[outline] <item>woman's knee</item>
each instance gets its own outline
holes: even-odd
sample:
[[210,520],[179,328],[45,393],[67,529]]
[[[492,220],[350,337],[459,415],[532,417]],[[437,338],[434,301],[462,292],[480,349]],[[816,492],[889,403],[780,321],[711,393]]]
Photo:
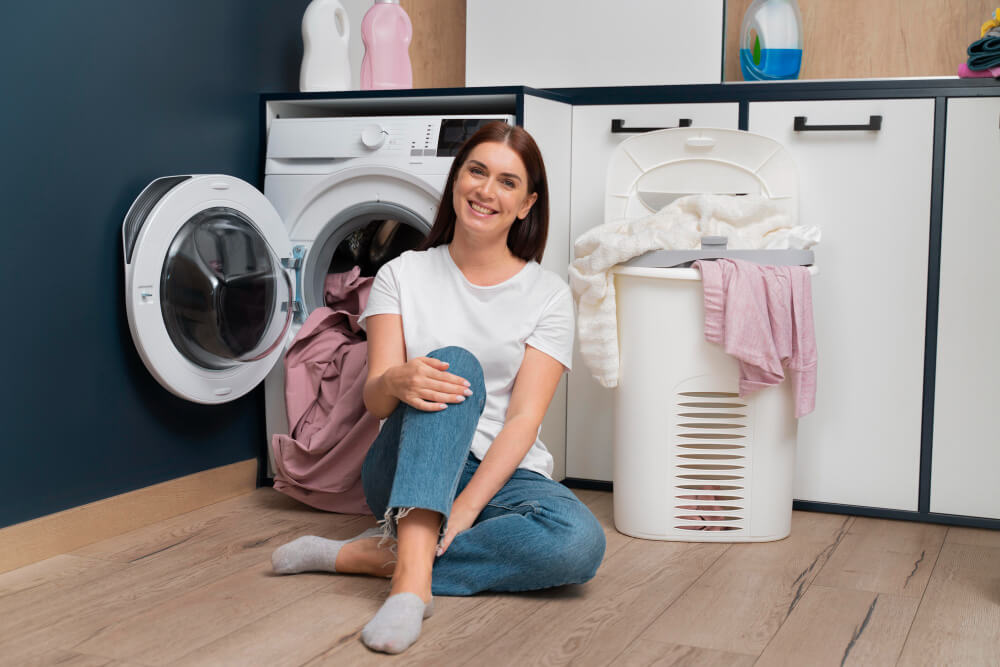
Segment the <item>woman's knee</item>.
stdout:
[[565,583],[582,583],[594,577],[603,559],[606,543],[604,531],[599,522],[585,505],[576,500],[560,499],[561,503],[559,522],[560,528],[555,536],[554,544],[555,550],[549,553],[557,557],[558,568],[566,578]]
[[474,393],[485,391],[485,387],[483,370],[480,361],[468,350],[459,346],[446,346],[432,351],[426,356],[447,362],[449,366],[448,371],[465,379],[469,382]]

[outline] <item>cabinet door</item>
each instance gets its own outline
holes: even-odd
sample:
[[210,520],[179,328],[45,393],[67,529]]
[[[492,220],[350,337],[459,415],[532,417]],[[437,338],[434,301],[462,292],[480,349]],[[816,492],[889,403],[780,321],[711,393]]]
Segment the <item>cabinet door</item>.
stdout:
[[502,2],[466,0],[465,76],[467,86],[527,85],[535,88],[716,83],[721,81],[724,8],[724,0],[618,0],[612,3],[582,2],[578,0],[506,0]]
[[[545,252],[541,265],[566,280],[570,253],[569,222],[570,196],[572,107],[567,104],[527,94],[523,97],[523,126],[532,134],[540,149],[546,168],[548,184],[550,220]],[[559,480],[565,478],[566,422],[566,401],[567,383],[564,375],[552,399],[542,424],[540,437],[554,458],[553,478]]]
[[952,99],[948,101],[943,206],[939,311],[930,511],[1000,519],[1000,496],[997,492],[1000,467],[1000,438],[993,422],[997,408],[997,381],[1000,376],[1000,359],[996,351],[997,332],[1000,327],[1000,308],[995,289],[1000,280],[1000,211],[995,192],[1000,179],[1000,98],[978,99]]
[[[800,420],[794,497],[804,500],[907,510],[917,510],[919,478],[934,101],[930,99],[751,103],[748,129],[781,141],[796,159],[800,174],[800,222],[820,226],[823,238],[815,250],[819,274],[813,281],[813,299],[819,363],[816,411]],[[872,115],[882,115],[881,130],[793,131],[794,117],[804,116],[808,125],[866,125]]]
[[[693,126],[713,127],[734,129],[738,128],[738,103],[700,104],[614,105],[580,106],[573,109],[572,176],[570,231],[571,244],[582,233],[604,222],[604,198],[608,164],[616,145],[633,134],[611,132],[612,119],[622,119],[624,127],[676,127],[681,119],[690,119]],[[611,482],[613,473],[612,441],[613,437],[613,390],[603,388],[593,379],[577,348],[568,385],[566,477]]]

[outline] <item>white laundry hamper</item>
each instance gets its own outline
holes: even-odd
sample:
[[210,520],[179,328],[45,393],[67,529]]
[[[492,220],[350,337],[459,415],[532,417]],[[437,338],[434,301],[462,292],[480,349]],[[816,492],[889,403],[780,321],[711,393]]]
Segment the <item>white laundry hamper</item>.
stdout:
[[[812,265],[811,250],[726,251],[724,239],[704,237],[702,250],[652,252],[614,269],[620,365],[615,401],[613,504],[615,529],[627,535],[648,539],[686,541],[751,542],[783,539],[790,533],[797,425],[791,381],[739,397],[739,364],[719,346],[705,341],[703,295],[700,271],[686,267],[693,260],[735,256],[764,264]],[[682,128],[655,132],[630,138],[618,146],[610,164],[605,215],[607,221],[649,214],[681,195],[697,193],[733,194],[758,193],[796,205],[797,175],[790,157],[776,141],[750,133],[706,128]]]

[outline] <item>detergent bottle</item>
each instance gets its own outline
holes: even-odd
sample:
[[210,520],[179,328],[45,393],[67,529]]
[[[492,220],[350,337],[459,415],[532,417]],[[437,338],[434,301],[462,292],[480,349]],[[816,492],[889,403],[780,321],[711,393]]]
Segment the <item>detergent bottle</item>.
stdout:
[[797,79],[800,71],[802,54],[802,20],[796,0],[754,0],[745,13],[742,23],[740,37],[740,62],[744,80],[757,81]]
[[412,70],[408,50],[412,35],[412,24],[407,14],[400,5],[398,0],[375,0],[374,4],[364,16],[361,30],[365,51],[362,62],[361,73],[361,90],[412,88]]
[[304,13],[302,22],[303,56],[300,74],[300,90],[304,92],[309,91],[324,91],[347,90],[351,88],[351,72],[348,51],[350,27],[347,13],[338,0],[312,0]]

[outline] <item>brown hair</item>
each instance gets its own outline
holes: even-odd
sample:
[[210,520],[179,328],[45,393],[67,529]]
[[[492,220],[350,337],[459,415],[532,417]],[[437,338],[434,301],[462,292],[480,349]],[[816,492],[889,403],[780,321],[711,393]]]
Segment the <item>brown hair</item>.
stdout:
[[432,228],[423,242],[418,245],[417,250],[423,250],[449,243],[453,240],[456,217],[453,201],[453,187],[460,169],[465,164],[471,151],[480,144],[492,142],[504,144],[517,153],[527,170],[527,194],[537,193],[537,198],[524,220],[516,219],[508,232],[507,246],[514,255],[526,261],[541,261],[546,243],[548,229],[549,209],[547,179],[543,160],[537,145],[529,133],[521,127],[509,125],[502,121],[494,121],[484,125],[464,143],[456,155],[448,175],[446,184]]

